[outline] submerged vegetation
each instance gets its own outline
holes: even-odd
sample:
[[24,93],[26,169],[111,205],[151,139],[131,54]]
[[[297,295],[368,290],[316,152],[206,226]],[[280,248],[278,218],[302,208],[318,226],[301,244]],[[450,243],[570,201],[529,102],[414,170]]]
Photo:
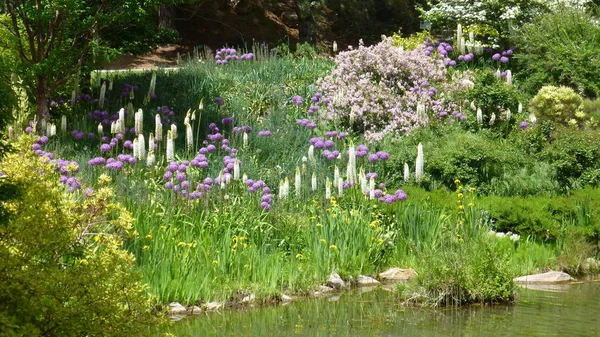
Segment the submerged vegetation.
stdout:
[[[27,252],[20,245],[35,243],[40,250],[27,261],[27,273],[50,260],[59,266],[61,278],[76,269],[82,278],[88,264],[100,266],[89,272],[110,288],[123,281],[136,296],[145,291],[136,274],[160,304],[177,301],[190,306],[215,301],[237,301],[251,294],[262,300],[277,300],[284,293],[310,293],[334,271],[348,280],[396,266],[415,268],[419,277],[402,290],[410,300],[439,305],[510,301],[514,298],[513,277],[551,268],[583,273],[582,261],[598,254],[600,239],[600,138],[593,98],[563,87],[522,88],[510,70],[513,57],[519,58],[519,48],[484,48],[466,47],[460,25],[455,40],[434,40],[428,37],[412,50],[404,50],[393,44],[411,45],[397,38],[339,53],[333,60],[323,57],[310,58],[280,57],[264,47],[242,52],[231,48],[220,49],[214,59],[192,60],[177,71],[160,70],[141,73],[94,73],[90,92],[80,92],[77,85],[65,86],[48,104],[51,118],[9,128],[8,142],[19,145],[4,159],[2,180],[20,188],[2,203],[0,249],[8,266]],[[54,224],[64,230],[64,250],[55,259],[45,255],[52,249],[43,245]],[[43,184],[50,190],[48,197],[66,210],[31,207]],[[16,238],[16,225],[27,228],[32,222],[41,223],[30,237]],[[1,319],[18,325],[19,316],[4,316],[15,297],[0,306]],[[147,315],[150,303],[128,301],[128,309]],[[29,163],[39,163],[43,179],[39,180]],[[16,205],[29,207],[17,213]],[[18,285],[1,283],[2,289]],[[598,29],[592,21],[586,29]],[[135,263],[135,273],[126,267]]]

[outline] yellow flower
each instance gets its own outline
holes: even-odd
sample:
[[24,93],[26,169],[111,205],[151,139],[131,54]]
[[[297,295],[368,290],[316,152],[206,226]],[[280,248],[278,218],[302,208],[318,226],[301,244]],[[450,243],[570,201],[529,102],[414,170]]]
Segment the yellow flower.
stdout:
[[186,243],[184,242],[180,242],[176,245],[179,247],[186,245]]
[[458,198],[463,198],[464,194],[463,196],[463,193],[458,193],[457,197],[458,195]]
[[477,189],[473,187],[472,187],[470,189],[469,187],[469,192],[473,192]]
[[464,210],[464,206],[463,205],[459,205],[458,208],[462,210],[463,208]]
[[145,238],[152,239],[152,234],[149,234],[145,236],[147,237]]
[[302,259],[303,257],[303,255],[299,253],[297,254],[296,255],[296,259]]
[[244,268],[248,268],[251,266],[249,264],[245,264],[244,267]]
[[219,264],[219,261],[218,260],[214,260],[213,259],[212,264]]
[[161,226],[161,229],[166,230],[167,228],[167,226],[163,226],[165,225]]
[[380,238],[376,241],[380,244],[384,242],[384,240]]
[[458,179],[457,179],[453,182],[456,184],[460,184],[460,180]]
[[332,246],[331,244],[329,248],[332,249],[336,250],[337,248],[337,246],[332,244]]
[[82,259],[78,261],[80,262],[78,263],[85,265],[89,264],[88,263],[87,259]]
[[149,246],[148,245],[144,245],[143,248],[143,250],[148,250],[149,248]]
[[317,223],[316,226],[318,227],[322,227],[322,224],[321,223]]
[[320,239],[320,243],[321,242],[326,244],[328,242],[324,239]]
[[95,242],[98,242],[100,240],[100,236],[99,235],[95,235],[93,239],[94,239]]
[[472,203],[471,201],[468,205],[469,207],[473,207],[474,205],[473,201]]
[[110,183],[112,180],[112,178],[108,175],[103,173],[103,175],[102,173],[98,179],[98,184],[101,185]]

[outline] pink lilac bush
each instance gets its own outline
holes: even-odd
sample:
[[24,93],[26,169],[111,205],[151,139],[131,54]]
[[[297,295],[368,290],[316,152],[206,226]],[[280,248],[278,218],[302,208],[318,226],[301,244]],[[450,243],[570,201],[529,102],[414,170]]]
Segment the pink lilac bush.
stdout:
[[[452,80],[448,79],[447,67],[444,58],[438,55],[428,56],[424,47],[409,52],[394,46],[392,39],[384,36],[381,43],[367,47],[361,44],[358,49],[350,50],[339,53],[335,60],[337,67],[327,76],[319,80],[318,85],[323,95],[332,98],[331,102],[323,109],[325,117],[331,120],[336,119],[345,126],[355,130],[364,132],[366,138],[372,141],[379,141],[386,135],[394,132],[407,133],[428,123],[430,118],[442,118],[458,108],[451,98],[452,93],[463,89],[463,76],[454,76]],[[426,109],[416,109],[420,105]]]

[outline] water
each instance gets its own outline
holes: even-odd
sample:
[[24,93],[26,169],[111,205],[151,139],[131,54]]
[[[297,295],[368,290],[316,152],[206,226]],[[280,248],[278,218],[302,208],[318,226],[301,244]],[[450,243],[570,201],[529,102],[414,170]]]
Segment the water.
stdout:
[[408,336],[567,336],[600,336],[600,282],[587,282],[555,287],[552,292],[527,289],[519,290],[516,305],[472,306],[467,308],[431,309],[410,308],[399,305],[394,296],[382,289],[364,293],[351,292],[327,298],[296,301],[282,306],[204,314],[199,316],[186,318],[176,323],[169,331],[177,336],[359,336],[387,336],[391,337]]

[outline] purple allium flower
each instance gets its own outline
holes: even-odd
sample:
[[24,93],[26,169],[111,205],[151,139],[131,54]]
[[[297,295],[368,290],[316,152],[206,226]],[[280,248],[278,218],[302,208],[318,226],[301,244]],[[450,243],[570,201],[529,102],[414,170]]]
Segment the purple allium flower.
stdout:
[[132,141],[128,140],[126,140],[123,144],[124,148],[132,149],[133,148],[133,144]]
[[333,138],[337,136],[338,135],[337,131],[327,131],[329,132],[325,132],[327,133],[325,134],[327,138]]
[[186,176],[185,173],[179,172],[177,172],[176,177],[175,175],[176,179],[177,180],[181,182],[186,180]]
[[187,170],[187,165],[183,164],[179,165],[177,170],[180,172],[185,173]]
[[171,162],[166,168],[166,170],[171,172],[174,173],[178,170],[179,164],[176,162]]
[[387,188],[386,187],[385,183],[380,183],[379,186],[379,188],[383,190],[383,189]]
[[173,189],[174,185],[173,182],[169,181],[165,183],[164,187],[167,189]]
[[292,97],[291,102],[299,106],[302,105],[303,101],[302,97],[297,95],[296,95]]
[[41,149],[41,145],[37,143],[34,143],[32,146],[32,150],[35,151],[37,151]]
[[209,152],[207,148],[203,147],[199,149],[199,153],[204,155],[208,153]]
[[378,174],[374,172],[368,172],[365,176],[365,177],[368,181],[372,176],[374,180],[378,179]]
[[201,161],[198,163],[198,167],[203,169],[204,168],[208,168],[209,164],[207,161]]
[[269,194],[271,191],[269,187],[265,186],[262,190],[262,194]]
[[348,134],[345,132],[341,132],[337,135],[337,139],[340,140],[341,140],[347,137]]
[[93,158],[88,161],[88,165],[91,166],[104,165],[106,162],[105,158],[101,157],[95,157],[97,158]]
[[468,118],[466,116],[461,114],[458,118],[462,121],[464,121]]
[[316,141],[314,145],[315,149],[321,149],[325,148],[325,142],[319,139],[320,140]]
[[68,178],[69,177],[64,176],[60,176],[59,181],[61,183],[65,183],[66,185]]
[[84,135],[84,133],[80,131],[76,130],[75,129],[72,133],[73,137],[77,140],[79,140],[83,139]]
[[505,56],[503,56],[500,58],[500,62],[503,63],[507,63],[509,62],[509,58]]
[[258,136],[263,137],[267,137],[271,135],[271,132],[268,130],[258,131]]
[[173,187],[173,191],[178,192],[180,190],[180,186],[178,185],[174,185]]
[[344,182],[342,188],[345,190],[349,189],[352,185],[350,182]]
[[[324,147],[327,148],[331,149],[332,148],[336,145],[335,144],[332,140],[326,140],[324,143]],[[316,149],[316,146],[315,147]]]
[[398,200],[403,201],[407,199],[407,195],[406,192],[401,189],[397,189],[399,190],[396,190],[395,195],[397,199]]
[[25,132],[28,134],[29,134],[33,132],[33,128],[30,126],[29,126],[25,128]]
[[376,153],[376,154],[379,160],[384,160],[382,161],[388,160],[390,156],[389,153],[382,151],[380,151]]
[[224,125],[233,124],[234,120],[234,118],[232,117],[227,117],[222,119],[222,124]]
[[208,151],[208,152],[212,152],[216,151],[216,149],[215,145],[211,144],[210,144],[206,147]]
[[527,121],[522,121],[521,123],[520,121],[519,127],[523,130],[527,129],[529,124],[528,123]]
[[123,167],[123,162],[116,160],[109,163],[107,163],[105,167],[108,169],[113,170],[121,170]]
[[88,188],[83,191],[83,195],[87,197],[90,197],[94,195],[94,190],[92,188]]
[[204,184],[209,186],[213,184],[213,179],[209,177],[208,177],[204,179],[203,182]]
[[103,144],[100,146],[100,150],[103,152],[107,152],[111,150],[111,145],[109,144]]
[[452,60],[448,61],[447,65],[451,67],[453,67],[457,65],[456,61],[455,60]]
[[263,210],[268,211],[271,209],[271,204],[267,202],[261,202],[260,206]]
[[168,181],[170,181],[173,177],[173,173],[170,171],[166,171],[168,172],[165,172],[163,176],[163,180]]
[[379,160],[379,156],[378,158],[377,154],[373,154],[369,155],[369,156],[368,160],[373,163],[378,161]]
[[222,106],[223,106],[224,102],[223,98],[219,97],[217,97],[216,96],[215,101],[218,105],[219,107]]
[[187,190],[190,186],[190,182],[186,180],[182,182],[181,183],[181,188]]
[[42,145],[48,143],[49,140],[47,136],[44,135],[39,138],[37,142]]
[[500,60],[501,56],[501,54],[497,53],[492,56],[492,60],[496,61]]
[[374,192],[376,198],[380,198],[383,194],[383,191],[379,189],[376,189]]

